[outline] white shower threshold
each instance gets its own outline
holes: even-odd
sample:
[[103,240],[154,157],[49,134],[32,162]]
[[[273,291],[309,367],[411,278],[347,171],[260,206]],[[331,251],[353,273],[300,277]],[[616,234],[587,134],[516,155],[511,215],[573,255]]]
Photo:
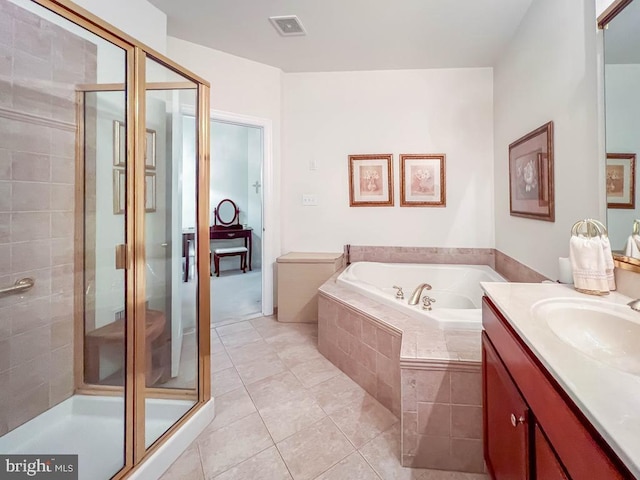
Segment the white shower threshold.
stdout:
[[[75,395],[0,438],[0,452],[4,454],[78,454],[79,480],[108,480],[124,466],[124,402],[122,397]],[[195,414],[199,419],[196,427],[192,426],[193,417],[161,447],[163,456],[152,455],[130,478],[156,479],[173,461],[213,418],[213,403],[209,402]],[[191,401],[181,400],[146,399],[145,443],[148,447],[189,410],[195,404]]]

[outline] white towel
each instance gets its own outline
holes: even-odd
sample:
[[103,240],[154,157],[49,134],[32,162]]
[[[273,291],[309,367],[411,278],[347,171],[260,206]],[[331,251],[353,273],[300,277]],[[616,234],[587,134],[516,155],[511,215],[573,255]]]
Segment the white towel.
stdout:
[[578,289],[601,293],[609,292],[609,282],[607,274],[608,263],[605,257],[603,243],[599,237],[589,238],[582,236],[572,236],[570,240],[570,258],[573,271],[574,287]]
[[616,290],[616,286],[614,272],[615,265],[613,259],[612,251],[609,239],[607,236],[602,236],[601,239],[603,249],[603,253],[605,258],[606,271],[607,279],[610,291]]
[[627,240],[624,251],[624,256],[632,258],[640,258],[640,250],[634,238],[633,239],[634,235],[630,235]]
[[625,247],[625,251],[624,255],[628,257],[633,258],[640,259],[640,235],[633,235],[629,236]]

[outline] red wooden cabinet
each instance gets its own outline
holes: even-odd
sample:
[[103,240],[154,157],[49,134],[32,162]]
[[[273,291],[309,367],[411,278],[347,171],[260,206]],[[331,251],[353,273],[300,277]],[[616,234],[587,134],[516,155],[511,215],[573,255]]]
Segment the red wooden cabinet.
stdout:
[[530,476],[529,455],[529,410],[527,406],[491,344],[483,333],[483,348],[484,438],[485,460],[489,470],[495,478],[508,480],[528,480]]
[[526,345],[489,299],[485,296],[483,303],[483,399],[485,459],[490,474],[494,480],[618,480],[635,478],[567,394]]
[[540,428],[538,424],[534,426],[535,462],[535,474],[538,479],[553,480],[568,480],[563,467],[554,452],[551,446]]

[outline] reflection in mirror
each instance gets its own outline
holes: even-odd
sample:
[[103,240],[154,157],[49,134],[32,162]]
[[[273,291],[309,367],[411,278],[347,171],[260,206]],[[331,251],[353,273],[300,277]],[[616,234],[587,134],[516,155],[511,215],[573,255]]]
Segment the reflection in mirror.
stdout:
[[635,167],[635,158],[640,152],[640,30],[640,0],[634,0],[612,20],[604,32],[604,59],[607,172],[607,221],[610,239],[614,253],[640,260],[640,238],[634,230],[634,224],[640,217],[639,204],[635,200],[635,196],[638,191],[638,180]]
[[218,225],[229,226],[233,224],[238,224],[239,218],[239,210],[235,203],[229,199],[224,199],[219,203],[215,209],[215,224]]

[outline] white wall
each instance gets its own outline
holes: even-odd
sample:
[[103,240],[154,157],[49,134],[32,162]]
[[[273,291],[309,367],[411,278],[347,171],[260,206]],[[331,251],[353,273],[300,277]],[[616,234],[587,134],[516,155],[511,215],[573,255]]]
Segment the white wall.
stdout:
[[[211,109],[265,119],[271,121],[272,133],[272,172],[273,184],[271,205],[264,212],[264,229],[262,239],[264,243],[268,242],[265,258],[277,257],[281,254],[280,212],[281,169],[280,165],[281,137],[281,114],[282,70],[238,57],[169,36],[167,40],[167,55],[176,62],[205,78],[211,83]],[[268,278],[273,276],[273,264],[262,265]],[[264,193],[267,187],[265,178],[263,189]]]
[[141,42],[165,55],[167,48],[167,19],[166,14],[145,0],[74,0],[75,3]]
[[[285,74],[283,95],[282,234],[283,251],[341,251],[346,243],[365,245],[459,247],[493,247],[493,210],[492,181],[493,159],[492,70],[487,68]],[[399,208],[399,157],[400,153],[446,153],[446,208]],[[395,207],[349,207],[348,154],[394,153]],[[317,194],[319,206],[303,208],[301,198],[306,193]],[[316,170],[309,169],[312,162],[316,164]]]
[[596,8],[596,16],[600,16],[615,0],[595,0]]
[[[604,202],[598,151],[598,139],[595,11],[593,3],[580,0],[534,0],[511,43],[494,70],[495,205],[496,225],[496,248],[552,279],[557,277],[557,257],[567,255],[571,225],[577,220],[588,217],[597,218]],[[508,144],[550,120],[555,123],[555,223],[512,217],[509,212],[508,158]]]
[[[606,150],[610,153],[635,153],[637,162],[640,161],[640,65],[633,64],[625,65],[605,65],[606,80],[605,84],[606,100]],[[639,217],[640,204],[637,199],[640,191],[640,176],[638,172],[639,166],[636,162],[636,178],[635,188],[636,202],[636,209],[607,209],[607,224],[613,249],[623,250],[627,237],[631,234],[633,221]]]
[[211,222],[213,222],[213,210],[223,199],[231,199],[240,210],[239,223],[248,223],[248,131],[247,127],[221,122],[211,121],[211,169],[210,202]]

